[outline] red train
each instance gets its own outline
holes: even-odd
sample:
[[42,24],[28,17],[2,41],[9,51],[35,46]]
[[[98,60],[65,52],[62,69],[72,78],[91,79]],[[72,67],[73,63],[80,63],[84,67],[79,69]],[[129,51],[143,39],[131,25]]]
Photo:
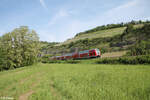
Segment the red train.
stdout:
[[69,53],[61,56],[57,56],[50,58],[53,60],[63,60],[76,59],[80,59],[93,58],[100,57],[101,55],[101,54],[100,50],[96,48],[96,49],[87,50],[81,51],[77,53]]

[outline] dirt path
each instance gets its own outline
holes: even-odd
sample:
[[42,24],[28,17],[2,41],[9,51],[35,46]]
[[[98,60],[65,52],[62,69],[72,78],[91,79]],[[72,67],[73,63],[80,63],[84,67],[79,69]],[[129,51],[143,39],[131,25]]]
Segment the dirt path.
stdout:
[[[43,74],[41,73],[37,73],[36,76],[37,74],[36,78],[37,78],[36,81],[31,84],[30,89],[28,92],[24,93],[19,96],[19,100],[28,100],[28,97],[32,95],[35,91],[31,90],[34,88],[32,87],[36,87],[40,81],[40,77],[37,77],[41,75]],[[26,81],[25,80],[28,80],[26,79],[22,81],[21,82],[20,84],[22,84]],[[33,77],[32,75],[30,78]],[[28,78],[29,78],[29,77],[28,76]]]
[[61,99],[61,95],[53,86],[54,84],[52,80],[50,83],[50,90],[52,94],[55,99],[56,100],[63,100]]
[[29,76],[21,80],[20,80],[19,84],[23,84],[24,83],[28,80],[29,80],[34,77],[36,76],[40,76],[41,74],[39,71],[38,73],[32,74]]
[[31,95],[33,95],[31,94],[35,92],[32,90],[29,91],[19,97],[19,100],[28,100],[28,97]]
[[[32,74],[28,76],[23,79],[22,79],[17,82],[19,86],[20,85],[24,85],[22,84],[25,83],[28,79],[32,78],[35,74]],[[6,90],[1,93],[5,95],[7,94],[7,90],[8,91],[12,88],[16,86],[16,83],[13,83],[4,89]],[[37,76],[39,73],[36,73]],[[20,70],[19,73],[21,72]],[[16,71],[16,73],[17,73],[17,72]]]

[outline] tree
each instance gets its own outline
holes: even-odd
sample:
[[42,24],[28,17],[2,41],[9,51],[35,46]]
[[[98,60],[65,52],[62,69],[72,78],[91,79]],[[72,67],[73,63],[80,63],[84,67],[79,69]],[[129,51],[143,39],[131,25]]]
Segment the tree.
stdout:
[[130,23],[133,25],[137,24],[136,23],[136,21],[132,20]]
[[126,29],[126,33],[132,32],[133,28],[134,29],[132,24],[128,24]]
[[13,31],[2,36],[0,40],[0,48],[1,46],[0,54],[1,52],[0,58],[4,61],[0,63],[4,70],[5,69],[10,69],[14,68],[21,67],[33,64],[34,63],[37,61],[38,54],[40,53],[39,50],[40,45],[39,44],[39,39],[35,31],[33,30],[29,30],[28,27],[24,26],[22,26],[22,27],[14,29]]
[[133,32],[134,28],[132,24],[128,24],[127,27],[123,33],[120,37],[121,41],[123,41],[124,40],[124,36],[132,32]]
[[75,42],[71,42],[68,46],[68,48],[69,48],[73,47],[74,43]]

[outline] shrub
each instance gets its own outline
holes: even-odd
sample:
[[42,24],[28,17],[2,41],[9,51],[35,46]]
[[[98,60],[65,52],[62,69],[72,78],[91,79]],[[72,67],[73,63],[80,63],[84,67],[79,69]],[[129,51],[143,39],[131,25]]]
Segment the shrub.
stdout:
[[138,60],[139,64],[147,64],[145,63],[150,64],[150,55],[146,55],[148,56],[139,56],[135,58]]
[[48,63],[63,63],[63,61],[59,60],[49,60]]
[[106,58],[98,60],[94,63],[101,64],[117,64],[118,62],[119,61],[115,58]]
[[132,57],[122,57],[124,58],[119,58],[118,62],[122,64],[138,64],[138,62],[136,58]]
[[95,61],[95,63],[100,64],[150,64],[150,55],[145,55],[147,56],[139,56],[133,57],[131,56],[127,57],[113,58],[106,58]]
[[65,63],[76,64],[81,62],[78,60],[66,60]]

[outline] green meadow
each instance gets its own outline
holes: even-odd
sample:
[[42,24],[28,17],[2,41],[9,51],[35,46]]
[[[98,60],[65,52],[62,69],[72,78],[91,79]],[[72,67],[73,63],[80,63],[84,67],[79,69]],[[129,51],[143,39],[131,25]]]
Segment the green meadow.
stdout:
[[39,64],[7,71],[0,72],[0,99],[2,99],[2,97],[10,97],[15,99],[16,100],[150,100],[150,66],[148,65],[114,65],[92,64],[43,64],[39,63]]

